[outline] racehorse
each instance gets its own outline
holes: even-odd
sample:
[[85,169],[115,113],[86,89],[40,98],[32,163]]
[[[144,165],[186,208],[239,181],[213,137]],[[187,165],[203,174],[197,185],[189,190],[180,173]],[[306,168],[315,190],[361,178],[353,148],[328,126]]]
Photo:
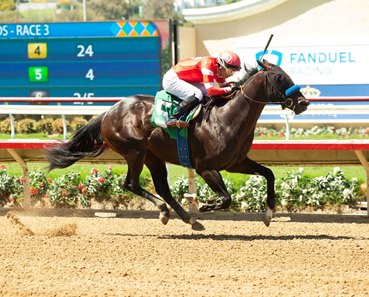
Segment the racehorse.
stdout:
[[[278,66],[264,60],[258,61],[259,67],[250,69],[238,84],[239,88],[231,99],[217,98],[208,111],[203,108],[198,117],[191,121],[188,130],[188,144],[191,163],[197,174],[199,174],[219,198],[217,203],[201,205],[199,212],[226,209],[231,205],[231,197],[220,174],[221,169],[233,173],[256,174],[263,176],[267,182],[266,212],[263,218],[264,223],[269,227],[275,207],[274,175],[272,171],[247,157],[254,138],[254,129],[265,104],[280,104],[282,108],[289,108],[297,115],[305,111],[310,102],[305,98],[287,74]],[[190,216],[172,196],[167,180],[166,162],[180,165],[176,142],[162,128],[154,128],[150,122],[153,111],[154,97],[146,95],[134,95],[123,99],[106,112],[89,122],[75,133],[70,140],[48,150],[49,170],[67,167],[86,156],[96,157],[109,147],[124,157],[128,166],[127,176],[122,186],[126,189],[153,202],[160,211],[159,218],[163,224],[168,223],[170,214],[167,205],[168,203],[181,219],[195,230],[204,230],[203,225]],[[141,187],[139,183],[139,178],[145,164],[149,170],[157,193],[161,199]]]

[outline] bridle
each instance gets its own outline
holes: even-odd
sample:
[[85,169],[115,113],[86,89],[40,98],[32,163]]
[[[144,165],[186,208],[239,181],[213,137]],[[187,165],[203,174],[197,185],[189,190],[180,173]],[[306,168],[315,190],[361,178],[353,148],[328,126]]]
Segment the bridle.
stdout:
[[266,89],[267,87],[267,90],[269,85],[270,92],[271,94],[279,99],[280,98],[284,100],[282,101],[278,101],[270,100],[269,95],[267,101],[262,101],[256,100],[247,95],[244,91],[243,88],[244,85],[250,83],[257,73],[255,74],[247,81],[242,85],[241,85],[240,89],[242,96],[250,101],[261,104],[265,105],[272,104],[278,104],[282,105],[283,108],[287,107],[293,109],[294,104],[293,99],[288,96],[292,95],[300,90],[300,86],[295,84],[283,91],[280,88],[270,76],[267,69],[263,69],[264,76],[266,79]]

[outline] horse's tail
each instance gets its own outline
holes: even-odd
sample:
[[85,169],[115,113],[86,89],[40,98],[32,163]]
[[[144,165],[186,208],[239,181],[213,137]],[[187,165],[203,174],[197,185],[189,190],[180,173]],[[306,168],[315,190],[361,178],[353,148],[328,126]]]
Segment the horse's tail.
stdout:
[[51,170],[57,168],[64,168],[68,167],[84,157],[90,156],[95,157],[101,154],[106,148],[104,145],[103,140],[101,136],[100,127],[104,114],[101,115],[87,123],[86,125],[77,130],[70,140],[62,144],[55,147],[49,148],[46,153],[49,164],[48,169]]

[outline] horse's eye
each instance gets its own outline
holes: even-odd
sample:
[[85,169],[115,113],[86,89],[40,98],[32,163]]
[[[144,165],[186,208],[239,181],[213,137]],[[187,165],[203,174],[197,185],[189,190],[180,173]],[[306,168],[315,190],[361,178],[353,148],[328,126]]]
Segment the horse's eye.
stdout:
[[281,75],[277,75],[275,79],[277,84],[281,84],[283,80],[283,76]]

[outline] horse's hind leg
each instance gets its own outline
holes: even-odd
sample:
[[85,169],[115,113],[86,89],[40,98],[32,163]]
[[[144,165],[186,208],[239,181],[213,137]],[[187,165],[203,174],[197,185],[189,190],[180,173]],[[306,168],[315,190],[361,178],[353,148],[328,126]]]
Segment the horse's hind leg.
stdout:
[[206,204],[202,205],[199,209],[200,212],[210,211],[214,210],[227,209],[231,204],[231,197],[227,190],[223,180],[219,172],[215,170],[203,170],[205,171],[198,172],[209,186],[217,195],[220,199],[221,200],[219,203],[211,204]]
[[160,220],[164,225],[168,223],[170,215],[167,205],[160,199],[154,195],[144,189],[140,185],[140,175],[142,171],[143,167],[143,161],[145,157],[145,154],[136,151],[129,154],[125,155],[128,166],[128,170],[126,179],[124,182],[124,188],[138,195],[147,199],[153,203],[157,206],[160,212],[159,216]]
[[173,197],[171,194],[167,180],[168,175],[166,167],[165,162],[159,159],[153,155],[149,152],[147,154],[145,163],[150,171],[154,184],[156,192],[169,204],[182,220],[186,223],[191,224],[192,229],[199,231],[201,231],[205,229],[203,225],[190,216]]
[[[140,186],[139,181],[139,173],[137,178],[137,174],[134,169],[134,172],[132,176],[132,172],[131,167],[132,166],[128,165],[128,169],[127,176],[124,183],[124,188],[138,195],[147,199],[153,203],[157,206],[160,212],[159,218],[160,220],[164,225],[168,223],[170,217],[170,213],[165,203],[149,192],[145,190]],[[143,169],[141,169],[140,174],[142,170]]]

